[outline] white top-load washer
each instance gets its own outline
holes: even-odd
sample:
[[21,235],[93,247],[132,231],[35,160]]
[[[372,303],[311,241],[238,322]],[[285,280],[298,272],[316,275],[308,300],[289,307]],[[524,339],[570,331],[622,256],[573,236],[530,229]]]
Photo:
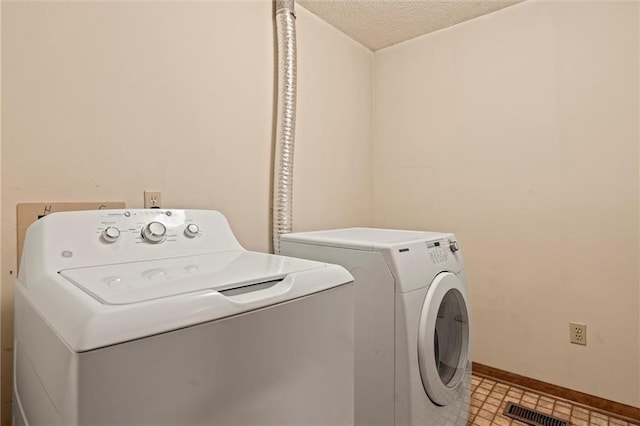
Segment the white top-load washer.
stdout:
[[471,373],[470,328],[467,288],[462,255],[455,235],[447,233],[420,232],[367,228],[344,229],[286,234],[281,239],[281,254],[339,264],[348,269],[355,278],[355,321],[356,325],[355,370],[355,423],[359,425],[393,425],[466,426],[470,401]]
[[223,215],[215,211],[154,210],[103,210],[51,214],[33,224],[27,232],[18,280],[15,284],[14,425],[121,425],[348,424],[353,422],[353,278],[340,266],[247,251],[239,245]]

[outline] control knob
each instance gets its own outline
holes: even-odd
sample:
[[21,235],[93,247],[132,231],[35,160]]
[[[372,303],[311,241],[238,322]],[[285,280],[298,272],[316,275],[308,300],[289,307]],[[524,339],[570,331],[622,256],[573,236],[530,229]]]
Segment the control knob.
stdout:
[[455,253],[460,250],[458,242],[454,240],[450,240],[449,243],[449,247],[452,253]]
[[185,236],[189,237],[187,238],[192,238],[196,237],[199,231],[199,226],[195,224],[190,224],[188,225],[187,225],[184,231]]
[[146,225],[142,230],[141,234],[144,240],[150,243],[154,244],[161,243],[164,239],[167,231],[165,225],[157,221],[153,221]]
[[120,232],[118,228],[116,227],[108,227],[104,229],[102,233],[102,237],[105,242],[112,243],[116,241],[117,241],[120,236]]

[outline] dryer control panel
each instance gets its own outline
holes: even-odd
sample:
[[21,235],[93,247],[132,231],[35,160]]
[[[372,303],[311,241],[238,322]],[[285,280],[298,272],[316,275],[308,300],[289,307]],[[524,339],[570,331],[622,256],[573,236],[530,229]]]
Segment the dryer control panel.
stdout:
[[431,238],[398,244],[388,250],[383,251],[383,255],[387,258],[400,292],[407,292],[423,287],[426,283],[430,283],[440,272],[451,272],[456,274],[462,271],[464,267],[462,254],[454,234],[440,234]]
[[432,262],[436,265],[444,265],[448,263],[450,255],[455,254],[460,250],[458,243],[453,236],[452,237],[439,240],[430,241],[426,241],[427,251]]
[[425,243],[428,249],[429,257],[434,264],[446,264],[448,260],[449,250],[444,243],[444,241],[430,241]]

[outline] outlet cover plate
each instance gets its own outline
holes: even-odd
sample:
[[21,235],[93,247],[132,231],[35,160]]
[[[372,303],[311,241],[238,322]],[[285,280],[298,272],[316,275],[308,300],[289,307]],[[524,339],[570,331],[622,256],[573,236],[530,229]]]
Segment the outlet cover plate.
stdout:
[[586,345],[587,343],[586,324],[574,322],[570,322],[570,343],[581,345]]
[[144,208],[160,208],[162,199],[161,198],[161,192],[159,191],[144,191]]

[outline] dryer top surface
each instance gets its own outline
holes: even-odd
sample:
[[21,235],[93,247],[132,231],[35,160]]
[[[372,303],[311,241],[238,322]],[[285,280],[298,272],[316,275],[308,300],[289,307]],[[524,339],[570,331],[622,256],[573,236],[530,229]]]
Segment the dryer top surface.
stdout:
[[393,248],[397,246],[416,241],[430,241],[453,237],[451,233],[416,231],[374,228],[359,228],[350,228],[321,231],[303,232],[283,235],[281,240],[294,242],[354,249],[374,251],[380,251]]

